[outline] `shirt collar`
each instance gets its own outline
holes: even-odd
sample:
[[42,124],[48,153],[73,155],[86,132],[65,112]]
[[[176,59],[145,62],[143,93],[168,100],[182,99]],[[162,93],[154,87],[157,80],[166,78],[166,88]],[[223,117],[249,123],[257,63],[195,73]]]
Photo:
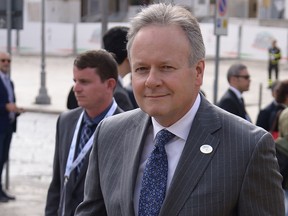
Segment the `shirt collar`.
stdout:
[[113,101],[104,111],[95,117],[96,118],[91,119],[86,112],[86,110],[84,113],[83,120],[86,120],[87,118],[91,120],[93,123],[93,125],[95,125],[99,124],[100,121],[103,120],[106,115],[110,109],[113,103]]
[[119,74],[118,76],[118,81],[122,86],[123,84],[123,79]]
[[234,92],[239,99],[243,98],[242,97],[242,95],[240,91],[234,87],[233,86],[229,86],[230,90]]
[[[193,105],[187,113],[180,119],[172,125],[166,128],[169,131],[174,134],[178,137],[186,141],[190,131],[192,124],[193,121],[200,105],[201,99],[201,95],[200,97],[199,93]],[[153,134],[154,140],[155,138],[157,133],[161,130],[165,128],[156,121],[154,117],[152,117],[153,132],[154,130]]]
[[0,76],[2,79],[7,78],[9,78],[9,76],[3,72],[1,70],[0,72]]
[[7,80],[9,80],[9,76],[1,71],[0,72],[0,78],[5,85],[7,84]]

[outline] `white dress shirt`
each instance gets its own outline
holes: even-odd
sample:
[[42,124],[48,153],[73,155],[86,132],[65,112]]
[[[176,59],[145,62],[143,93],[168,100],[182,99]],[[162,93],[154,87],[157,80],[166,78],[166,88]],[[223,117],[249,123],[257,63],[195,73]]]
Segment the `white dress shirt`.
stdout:
[[[165,145],[165,149],[167,154],[168,164],[168,176],[167,180],[166,195],[169,188],[178,163],[183,150],[192,125],[193,120],[200,105],[201,99],[199,93],[193,105],[189,111],[179,120],[175,123],[166,129],[176,136]],[[143,149],[137,176],[134,193],[134,205],[135,215],[138,215],[139,201],[142,180],[143,174],[146,164],[147,160],[154,148],[156,134],[161,130],[165,128],[161,125],[152,117],[152,126],[148,130],[146,140]]]

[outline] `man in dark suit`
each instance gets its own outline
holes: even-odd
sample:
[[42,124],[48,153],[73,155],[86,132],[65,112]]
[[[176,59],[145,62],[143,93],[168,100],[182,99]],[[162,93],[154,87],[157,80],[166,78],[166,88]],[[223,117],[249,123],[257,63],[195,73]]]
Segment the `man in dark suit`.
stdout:
[[275,81],[271,86],[271,91],[273,99],[273,101],[264,108],[260,110],[260,111],[257,117],[256,124],[258,126],[259,126],[268,131],[270,131],[270,129],[273,123],[275,115],[279,110],[283,110],[284,106],[280,104],[276,101],[276,97],[278,89],[280,85],[280,81]]
[[9,76],[11,58],[9,54],[4,52],[0,52],[0,202],[8,202],[9,200],[13,200],[16,198],[13,196],[11,196],[4,192],[2,182],[2,175],[4,164],[8,161],[10,145],[12,137],[13,132],[16,132],[16,125],[17,121],[16,120],[18,115],[24,111],[22,108],[17,107],[16,102],[14,90],[14,86]]
[[202,84],[205,66],[205,49],[199,25],[197,21],[188,10],[178,5],[153,4],[145,8],[132,19],[127,44],[132,71],[132,82],[136,100],[140,108],[120,114],[104,120],[97,127],[86,176],[84,201],[77,207],[75,216],[132,216],[136,215],[185,216],[197,215],[201,216],[284,215],[284,195],[281,186],[281,177],[277,163],[273,139],[270,134],[258,127],[209,103],[199,92]]
[[257,123],[260,127],[264,126],[267,127],[263,129],[265,129],[271,133],[275,140],[276,138],[277,140],[279,133],[278,127],[279,121],[279,117],[281,113],[288,105],[288,80],[283,80],[281,81],[280,81],[276,88],[277,88],[275,98],[275,103],[274,103],[262,110],[260,112],[258,116]]
[[[123,86],[123,79],[127,74],[131,72],[130,64],[128,59],[126,46],[127,42],[127,35],[129,28],[125,26],[116,26],[111,28],[105,33],[103,37],[103,41],[104,49],[105,49],[110,52],[113,53],[114,57],[118,64],[118,80],[116,88],[114,93],[114,97],[120,107],[125,111],[130,110],[135,108],[132,103],[129,94],[128,90]],[[133,91],[132,93],[131,91],[132,95],[133,97]]]
[[233,114],[243,118],[251,122],[251,120],[247,112],[246,112],[244,100],[242,94],[244,92],[249,90],[250,82],[250,76],[246,65],[239,63],[241,64],[235,63],[237,64],[234,64],[228,69],[227,78],[229,84],[229,88],[225,93],[220,100],[217,105],[221,108]]
[[[112,55],[103,49],[96,51],[88,51],[81,54],[75,59],[74,63],[73,74],[75,83],[74,90],[78,103],[81,107],[62,113],[59,117],[57,124],[56,140],[52,180],[48,191],[47,200],[45,211],[46,216],[53,215],[72,216],[77,206],[83,199],[84,191],[83,192],[85,176],[88,164],[88,156],[90,152],[93,137],[93,133],[98,123],[103,119],[112,115],[122,112],[113,98],[113,92],[116,86],[117,80],[117,64]],[[82,142],[86,136],[86,140]]]

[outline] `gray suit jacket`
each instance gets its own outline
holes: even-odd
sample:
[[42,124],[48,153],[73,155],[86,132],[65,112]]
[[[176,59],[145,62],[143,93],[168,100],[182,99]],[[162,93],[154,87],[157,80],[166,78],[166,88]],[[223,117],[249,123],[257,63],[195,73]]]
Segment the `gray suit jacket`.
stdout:
[[[273,140],[270,134],[258,127],[209,103],[203,96],[201,103],[192,125],[189,135],[161,210],[159,216],[226,216],[241,215],[246,216],[250,215],[273,216],[284,215],[284,197],[281,185],[282,180],[275,155],[275,149]],[[94,215],[101,216],[134,216],[133,199],[134,188],[142,150],[148,128],[151,124],[150,117],[138,108],[110,118],[102,122],[97,129],[93,148],[90,156],[84,191],[84,201],[78,206],[75,216],[90,216]],[[204,154],[198,149],[205,144],[212,146],[214,150],[209,154]]]
[[[77,108],[70,111],[65,112],[60,115],[57,122],[56,141],[54,157],[53,169],[52,180],[49,187],[47,197],[45,212],[45,216],[54,216],[59,215],[59,206],[61,198],[61,191],[63,190],[65,169],[67,160],[69,153],[70,148],[74,133],[79,117],[83,110],[82,108]],[[89,152],[85,158],[80,172],[76,181],[75,172],[76,171],[72,171],[69,180],[67,184],[66,192],[65,215],[69,216],[74,215],[74,212],[79,203],[83,200],[84,194],[84,187],[85,177],[88,165],[89,157]],[[114,113],[115,115],[123,111],[118,107]]]

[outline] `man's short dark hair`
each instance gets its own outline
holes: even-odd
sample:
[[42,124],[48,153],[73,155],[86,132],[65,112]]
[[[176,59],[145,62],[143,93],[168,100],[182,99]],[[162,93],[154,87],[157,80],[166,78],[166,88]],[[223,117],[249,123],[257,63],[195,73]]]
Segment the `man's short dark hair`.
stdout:
[[277,89],[277,91],[276,98],[275,98],[277,102],[283,104],[285,103],[288,96],[288,80],[284,80],[282,81],[281,81]]
[[111,54],[105,50],[101,49],[99,50],[92,50],[84,52],[80,54],[75,58],[74,62],[74,66],[82,70],[86,68],[95,68],[95,72],[99,75],[102,82],[110,78],[114,78],[117,82],[118,78],[118,73],[117,64],[115,60]]
[[122,63],[127,57],[127,50],[126,46],[127,42],[127,36],[129,28],[125,26],[115,26],[117,27],[113,27],[106,32],[103,37],[103,39],[104,49],[105,49],[109,52],[113,53],[114,57],[118,64],[122,64]]

